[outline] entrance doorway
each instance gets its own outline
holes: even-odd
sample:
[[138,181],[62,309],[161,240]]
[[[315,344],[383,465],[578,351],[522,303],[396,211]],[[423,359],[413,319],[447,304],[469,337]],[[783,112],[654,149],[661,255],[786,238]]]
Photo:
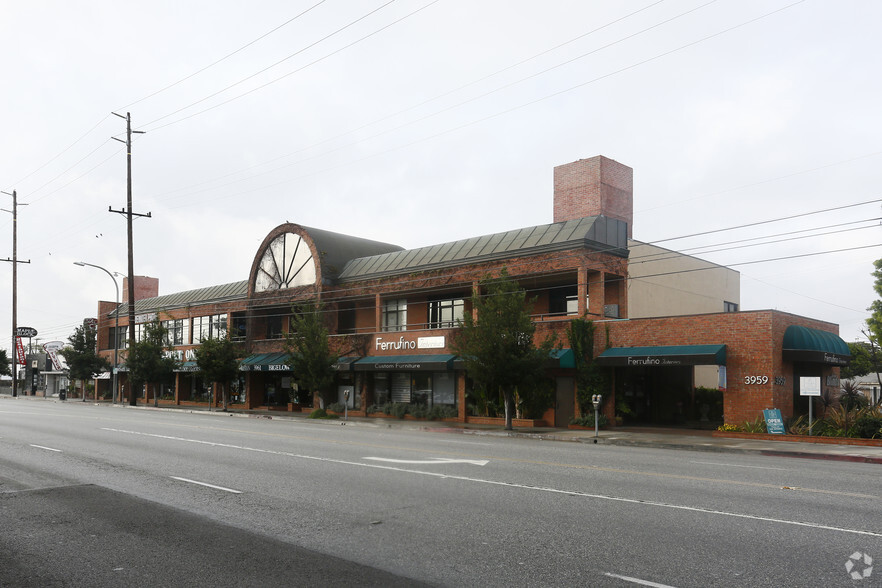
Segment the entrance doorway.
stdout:
[[616,414],[623,416],[623,424],[675,426],[694,428],[713,428],[723,421],[723,394],[720,390],[695,387],[694,366],[665,366],[661,367],[647,366],[617,367],[615,373]]
[[573,377],[556,377],[556,396],[554,426],[558,428],[567,428],[575,415],[574,401],[575,382]]

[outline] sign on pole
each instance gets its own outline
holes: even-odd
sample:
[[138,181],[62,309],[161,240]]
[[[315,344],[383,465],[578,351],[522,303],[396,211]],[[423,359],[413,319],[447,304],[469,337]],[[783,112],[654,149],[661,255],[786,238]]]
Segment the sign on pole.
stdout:
[[809,396],[809,435],[812,436],[813,414],[813,399],[810,397],[817,397],[821,396],[821,377],[800,377],[800,396]]
[[820,386],[821,378],[819,377],[800,377],[800,396],[821,396],[821,384]]
[[17,327],[16,332],[17,337],[27,337],[32,338],[37,336],[38,332],[37,330],[31,327]]

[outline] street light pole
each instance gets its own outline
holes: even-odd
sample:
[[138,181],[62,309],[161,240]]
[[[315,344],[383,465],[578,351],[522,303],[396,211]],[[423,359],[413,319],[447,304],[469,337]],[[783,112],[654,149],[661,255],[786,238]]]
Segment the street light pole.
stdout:
[[[118,349],[119,335],[118,331],[119,325],[119,309],[120,305],[119,296],[119,288],[118,283],[114,275],[108,270],[100,266],[80,261],[74,262],[74,264],[80,266],[87,266],[96,268],[101,270],[108,274],[114,282],[116,293],[115,327],[114,336],[114,362],[112,373],[112,402],[116,403],[118,395]],[[97,386],[96,388],[96,402],[97,400]]]

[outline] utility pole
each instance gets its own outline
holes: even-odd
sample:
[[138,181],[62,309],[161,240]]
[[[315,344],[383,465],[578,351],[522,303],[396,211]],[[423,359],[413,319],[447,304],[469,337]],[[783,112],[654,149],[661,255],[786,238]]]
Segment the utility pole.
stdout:
[[[131,131],[131,117],[128,111],[125,116],[115,113],[111,113],[126,120],[126,141],[113,137],[111,138],[125,143],[127,152],[127,206],[125,210],[114,210],[109,206],[109,212],[124,214],[127,218],[128,279],[128,310],[129,324],[128,328],[129,350],[133,348],[136,342],[135,331],[135,303],[134,280],[133,245],[133,216],[150,218],[152,213],[140,214],[132,212],[132,169],[131,165],[132,153],[132,146],[131,137],[132,133],[143,134],[145,131]],[[136,392],[129,381],[130,395],[130,405],[137,404]]]
[[11,194],[6,192],[1,193],[12,196],[13,200],[13,206],[11,211],[2,208],[3,211],[10,212],[13,216],[13,258],[4,260],[13,264],[12,320],[12,347],[11,352],[12,366],[12,393],[13,397],[17,397],[17,380],[18,355],[17,318],[17,267],[18,263],[30,263],[30,260],[23,262],[18,261],[17,256],[17,193],[14,189]]

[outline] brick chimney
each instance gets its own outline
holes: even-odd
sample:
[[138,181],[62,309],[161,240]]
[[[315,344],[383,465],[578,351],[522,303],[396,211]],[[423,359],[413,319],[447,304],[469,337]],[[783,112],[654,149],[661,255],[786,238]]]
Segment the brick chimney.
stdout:
[[[135,301],[150,298],[158,297],[158,279],[145,276],[134,276]],[[120,295],[122,304],[128,302],[128,278],[124,276],[122,288]]]
[[621,220],[627,223],[628,238],[632,238],[633,206],[633,169],[606,157],[598,156],[585,159],[554,167],[554,206],[553,221],[559,222],[600,215]]

